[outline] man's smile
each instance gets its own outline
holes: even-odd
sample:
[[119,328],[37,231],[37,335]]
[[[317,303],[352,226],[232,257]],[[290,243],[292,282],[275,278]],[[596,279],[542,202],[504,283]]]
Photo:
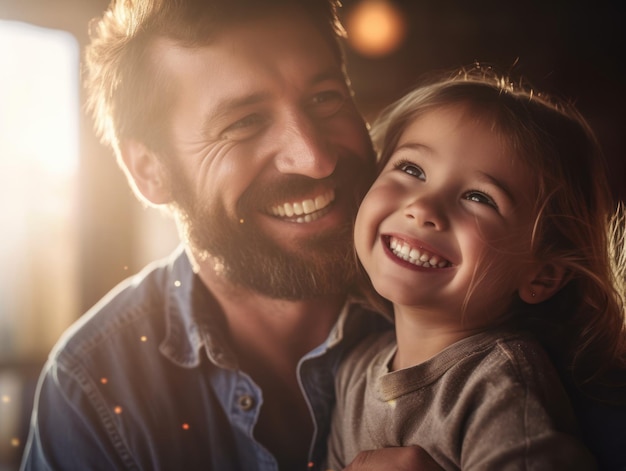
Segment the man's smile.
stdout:
[[276,217],[282,218],[291,222],[304,223],[312,222],[324,216],[330,209],[331,205],[335,199],[335,192],[331,189],[315,197],[296,202],[287,202],[269,207],[269,213]]

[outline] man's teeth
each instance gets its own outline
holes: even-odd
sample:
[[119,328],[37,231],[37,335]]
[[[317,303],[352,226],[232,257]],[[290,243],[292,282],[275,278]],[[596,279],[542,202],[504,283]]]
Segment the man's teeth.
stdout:
[[415,265],[426,268],[442,268],[452,265],[448,261],[436,255],[431,254],[423,249],[419,249],[412,247],[403,241],[391,237],[389,244],[391,251],[398,257]]
[[323,211],[334,201],[335,197],[334,189],[329,191],[312,199],[307,199],[299,202],[287,203],[271,207],[270,212],[273,216],[284,218],[292,218],[292,221],[300,223],[311,222],[323,216],[328,211]]

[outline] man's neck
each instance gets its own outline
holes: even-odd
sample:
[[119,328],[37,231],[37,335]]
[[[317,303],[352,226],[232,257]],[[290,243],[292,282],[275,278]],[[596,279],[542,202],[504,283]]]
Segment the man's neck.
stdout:
[[313,424],[309,409],[302,394],[297,377],[297,366],[302,356],[323,342],[337,319],[344,302],[343,295],[304,301],[289,301],[274,299],[227,283],[212,276],[199,274],[220,305],[227,321],[231,341],[238,358],[240,368],[252,377],[263,391],[263,406],[255,428],[255,436],[277,459],[281,469],[306,469],[307,455],[313,431]]
[[253,358],[266,357],[266,361],[279,354],[281,358],[298,360],[306,353],[324,341],[337,319],[346,297],[337,295],[312,299],[293,301],[272,298],[242,287],[235,286],[210,274],[206,275],[201,272],[200,277],[220,305],[227,322],[231,339],[240,356],[245,357],[249,355]]

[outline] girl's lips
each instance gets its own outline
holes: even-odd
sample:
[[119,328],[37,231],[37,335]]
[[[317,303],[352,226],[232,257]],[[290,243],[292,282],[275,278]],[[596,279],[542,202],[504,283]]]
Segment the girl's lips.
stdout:
[[439,269],[448,268],[452,266],[451,262],[440,255],[428,250],[422,246],[413,245],[401,238],[391,235],[383,235],[382,240],[383,244],[390,255],[417,267],[432,269]]

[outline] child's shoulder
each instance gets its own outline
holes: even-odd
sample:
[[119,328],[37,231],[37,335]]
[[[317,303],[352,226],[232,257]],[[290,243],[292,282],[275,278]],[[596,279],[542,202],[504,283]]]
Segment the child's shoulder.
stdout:
[[497,331],[489,334],[491,340],[484,343],[484,350],[478,354],[474,361],[473,370],[482,371],[485,377],[498,377],[501,381],[508,377],[510,381],[515,382],[540,384],[545,382],[551,384],[558,380],[558,374],[546,351],[541,345],[531,334],[524,332]]
[[505,332],[498,338],[494,344],[494,353],[501,355],[513,364],[522,365],[530,364],[531,365],[553,365],[546,351],[538,340],[532,334],[525,332]]
[[557,371],[543,347],[529,334],[504,332],[493,336],[491,342],[485,341],[482,349],[476,349],[446,371],[439,380],[438,389],[442,391],[455,391],[455,405],[461,409],[474,410],[479,403],[478,409],[488,417],[494,407],[513,412],[511,416],[526,410],[532,410],[537,414],[558,415],[561,420],[569,422],[572,416],[567,395]]

